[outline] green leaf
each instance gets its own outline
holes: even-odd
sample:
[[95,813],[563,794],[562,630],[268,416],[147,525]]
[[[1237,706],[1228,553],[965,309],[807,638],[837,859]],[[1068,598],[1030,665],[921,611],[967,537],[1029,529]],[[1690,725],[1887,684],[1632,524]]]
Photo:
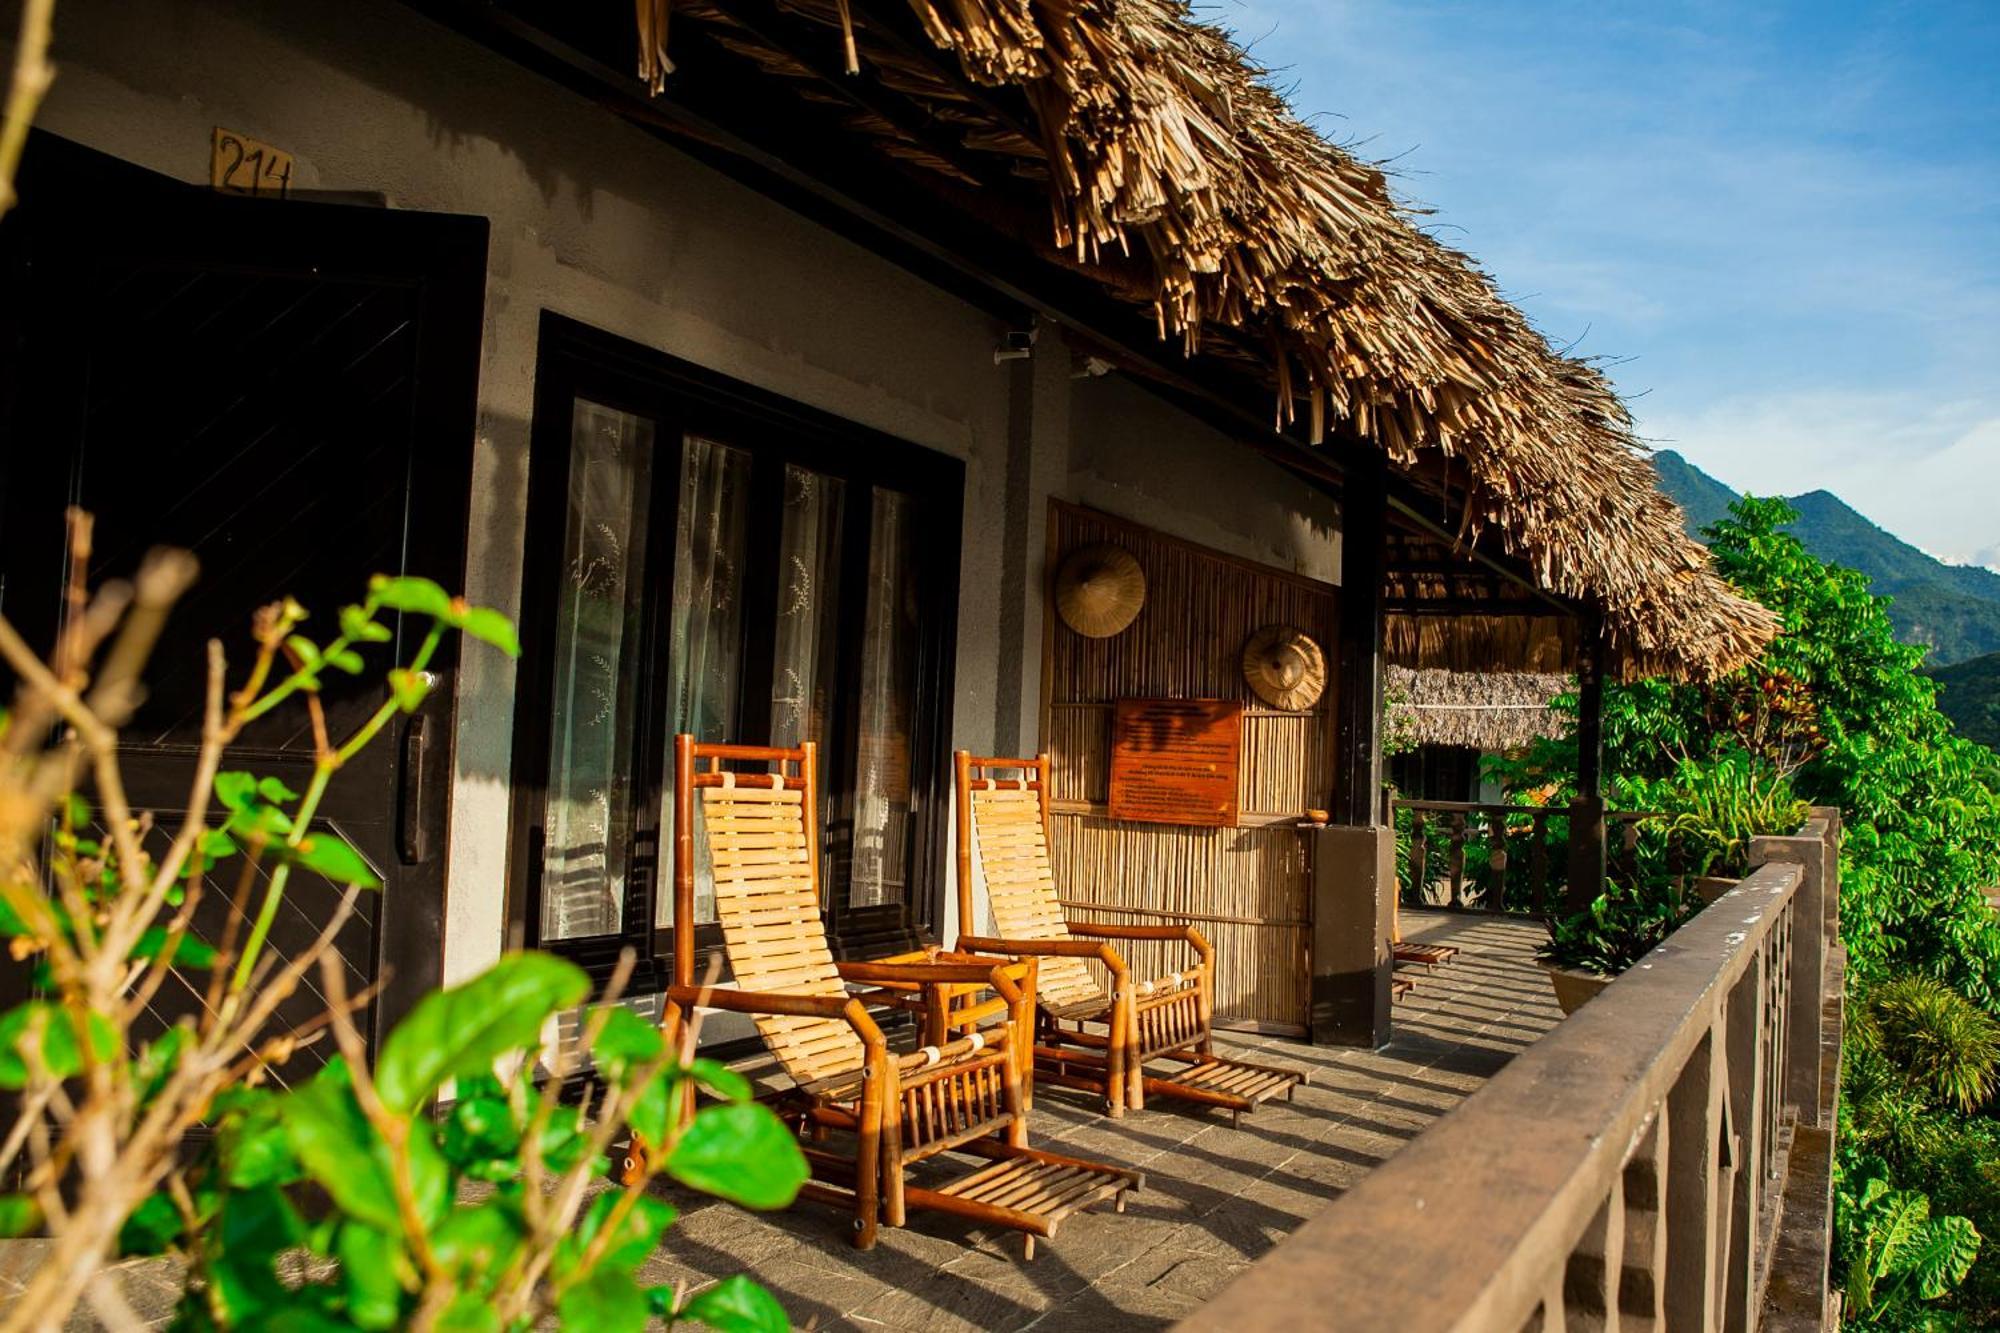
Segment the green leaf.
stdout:
[[322,662],[322,655],[317,645],[302,635],[291,635],[286,640],[286,645],[299,661],[301,671],[308,673],[315,673]]
[[378,1064],[377,1085],[388,1107],[406,1114],[424,1103],[447,1078],[486,1072],[499,1056],[539,1045],[543,1022],[556,1011],[579,1003],[589,991],[588,977],[576,965],[544,953],[518,953],[505,956],[484,973],[461,985],[426,996],[386,1039]]
[[496,647],[510,657],[518,658],[521,652],[515,628],[511,620],[500,612],[485,607],[470,607],[456,618],[454,623],[466,634]]
[[179,1065],[186,1050],[195,1040],[190,1020],[184,1019],[147,1044],[139,1053],[133,1069],[136,1091],[142,1106],[156,1096]]
[[284,1104],[277,1095],[254,1089],[263,1096],[245,1102],[222,1117],[217,1137],[217,1150],[226,1182],[237,1189],[287,1184],[299,1179],[303,1170],[293,1150],[284,1117]]
[[219,802],[228,809],[239,811],[249,809],[256,802],[257,780],[251,773],[238,771],[218,772],[213,783],[214,792]]
[[394,635],[391,629],[376,622],[363,607],[349,605],[341,607],[338,614],[341,635],[353,642],[387,642],[393,640]]
[[771,1294],[747,1276],[739,1274],[724,1279],[693,1296],[681,1312],[682,1317],[696,1320],[719,1333],[786,1333],[791,1326],[783,1308]]
[[[377,1229],[401,1235],[403,1228],[395,1193],[389,1149],[376,1134],[358,1105],[344,1060],[336,1057],[308,1082],[284,1098],[281,1112],[290,1146],[307,1173],[323,1186],[345,1212]],[[414,1197],[421,1217],[428,1221],[442,1215],[449,1205],[450,1185],[448,1167],[427,1134],[413,1131],[407,1138]]]
[[91,824],[93,812],[89,801],[79,794],[72,791],[65,796],[63,806],[65,821],[71,829],[87,829]]
[[754,1098],[754,1090],[748,1079],[714,1060],[704,1057],[696,1057],[690,1067],[690,1072],[703,1087],[716,1096],[729,1101],[748,1101]]
[[338,835],[324,832],[306,834],[296,845],[279,844],[272,849],[283,859],[315,872],[335,884],[354,885],[364,889],[381,889],[383,881],[358,851]]
[[327,652],[324,659],[327,664],[351,675],[359,675],[365,670],[366,664],[360,654],[349,648],[334,648]]
[[0,896],[0,936],[11,937],[26,936],[32,933],[25,922],[8,902],[4,896]]
[[540,1141],[540,1149],[545,1164],[553,1171],[566,1171],[581,1159],[588,1146],[578,1109],[572,1106],[559,1106],[550,1114]]
[[683,1079],[681,1071],[669,1067],[657,1073],[641,1088],[628,1113],[628,1126],[649,1144],[657,1146],[665,1142],[671,1125],[679,1109]]
[[[21,1046],[36,1023],[41,1025],[40,1058],[50,1074],[57,1078],[70,1078],[83,1070],[85,1062],[77,1022],[62,1006],[46,1001],[30,1001],[0,1016],[0,1088],[17,1089],[26,1086],[30,1071]],[[98,1064],[116,1058],[120,1049],[119,1037],[106,1016],[93,1012],[85,1015],[81,1031],[87,1033],[90,1050]]]
[[476,1293],[463,1292],[456,1297],[439,1318],[435,1326],[437,1333],[499,1333],[498,1313]]
[[523,1240],[524,1227],[518,1210],[512,1202],[496,1195],[475,1206],[456,1208],[432,1235],[432,1248],[440,1262],[470,1285],[488,1282],[502,1272]]
[[614,1077],[626,1069],[656,1061],[665,1051],[664,1035],[659,1028],[620,1004],[604,1007],[602,1025],[592,1044],[592,1053],[597,1064]]
[[444,1119],[442,1146],[447,1160],[462,1168],[488,1162],[499,1162],[507,1176],[518,1170],[518,1154],[521,1138],[511,1105],[501,1097],[486,1095],[468,1097],[462,1094],[454,1101]]
[[396,1327],[401,1320],[404,1290],[400,1278],[410,1265],[399,1239],[350,1220],[340,1227],[335,1246],[347,1299],[346,1314],[357,1329],[382,1330]]
[[378,575],[371,579],[369,589],[371,599],[380,605],[394,610],[428,615],[441,620],[447,619],[453,614],[452,600],[440,585],[428,579],[408,576],[396,577]]
[[137,1206],[121,1226],[117,1244],[119,1258],[165,1254],[180,1237],[183,1229],[183,1219],[163,1189],[149,1196]]
[[258,780],[256,791],[263,800],[272,804],[284,804],[299,800],[300,794],[292,790],[276,777],[267,776]]
[[199,846],[200,853],[205,860],[204,869],[210,869],[221,860],[239,853],[242,849],[225,828],[212,828],[203,833]]
[[637,1333],[645,1328],[649,1316],[646,1298],[629,1274],[609,1269],[600,1269],[588,1278],[567,1290],[558,1301],[557,1312],[565,1333]]
[[[198,939],[184,934],[179,941],[170,960],[174,966],[198,969],[205,969],[213,966],[216,956],[215,948]],[[168,939],[168,931],[162,927],[155,926],[144,930],[129,955],[132,959],[148,960],[158,957],[165,947]]]
[[807,1177],[807,1165],[794,1135],[770,1109],[748,1101],[705,1107],[696,1114],[665,1163],[667,1172],[687,1186],[758,1210],[788,1207]]
[[407,714],[414,713],[421,705],[431,690],[431,681],[425,673],[398,668],[391,671],[388,677],[392,695],[400,712]]
[[0,1239],[9,1239],[23,1236],[39,1228],[43,1220],[40,1206],[29,1196],[20,1194],[0,1194]]
[[[629,1272],[646,1260],[659,1245],[660,1237],[676,1216],[676,1210],[669,1203],[645,1194],[637,1194],[621,1222],[618,1231],[598,1261],[601,1266]],[[627,1194],[619,1190],[605,1190],[593,1198],[576,1228],[563,1236],[558,1242],[551,1269],[559,1281],[574,1275],[582,1259]]]

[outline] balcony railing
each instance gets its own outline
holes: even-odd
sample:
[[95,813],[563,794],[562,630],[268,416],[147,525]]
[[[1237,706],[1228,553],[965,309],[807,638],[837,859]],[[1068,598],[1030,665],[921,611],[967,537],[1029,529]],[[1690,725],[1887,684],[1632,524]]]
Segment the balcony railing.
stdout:
[[[1399,859],[1399,883],[1406,902],[1465,910],[1531,912],[1545,917],[1562,902],[1567,867],[1570,809],[1565,806],[1536,806],[1394,798],[1391,803],[1395,827],[1407,850]],[[1609,827],[1608,854],[1613,872],[1631,864],[1643,825],[1662,818],[1656,811],[1609,811],[1605,817]],[[1680,889],[1688,878],[1677,839],[1668,838],[1668,866]]]
[[1756,870],[1442,1119],[1251,1268],[1181,1327],[1195,1331],[1300,1329],[1491,1330],[1632,1327],[1714,1330],[1820,1326],[1826,1315],[1832,1109],[1837,1096],[1841,969],[1837,941],[1837,815],[1818,811],[1800,836],[1758,840]]

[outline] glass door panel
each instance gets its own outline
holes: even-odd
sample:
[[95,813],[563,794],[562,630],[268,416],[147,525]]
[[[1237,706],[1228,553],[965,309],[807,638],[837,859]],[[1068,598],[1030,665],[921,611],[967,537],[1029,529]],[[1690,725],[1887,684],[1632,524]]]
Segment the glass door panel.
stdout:
[[859,665],[853,840],[847,904],[852,909],[904,902],[909,880],[913,719],[915,714],[920,618],[916,557],[914,497],[876,486],[871,495],[864,626]]
[[785,465],[775,612],[770,737],[773,746],[792,747],[811,740],[825,747],[830,739],[830,723],[834,709],[843,517],[846,487],[840,479],[789,463]]
[[648,500],[654,437],[652,421],[578,399],[572,417],[567,514],[553,647],[553,682],[543,844],[540,938],[549,942],[615,934],[621,929],[629,867],[633,756],[638,692]]
[[[753,457],[749,451],[690,434],[683,441],[673,582],[672,625],[668,662],[672,685],[667,738],[686,732],[708,742],[740,741],[742,669],[748,564]],[[715,921],[712,878],[705,863],[697,866],[695,910],[698,923]],[[671,892],[660,894],[655,924],[667,929],[673,925]],[[675,828],[671,784],[666,789],[663,829]]]

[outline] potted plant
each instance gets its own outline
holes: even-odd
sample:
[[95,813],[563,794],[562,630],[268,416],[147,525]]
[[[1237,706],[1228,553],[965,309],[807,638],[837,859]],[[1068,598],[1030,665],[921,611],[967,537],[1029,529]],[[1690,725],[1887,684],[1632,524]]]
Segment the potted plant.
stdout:
[[1672,933],[1693,913],[1665,880],[1649,879],[1637,882],[1613,883],[1583,911],[1549,925],[1549,940],[1536,953],[1547,971],[1563,1014],[1571,1014]]

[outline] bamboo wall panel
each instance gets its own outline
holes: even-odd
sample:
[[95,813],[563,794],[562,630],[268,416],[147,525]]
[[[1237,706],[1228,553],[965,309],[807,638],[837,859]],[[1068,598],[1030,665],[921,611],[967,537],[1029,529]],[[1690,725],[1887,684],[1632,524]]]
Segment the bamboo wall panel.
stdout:
[[[1107,516],[1057,503],[1052,511],[1050,569],[1069,551],[1095,542],[1115,542],[1136,555],[1147,578],[1146,605],[1130,629],[1097,641],[1070,632],[1049,607],[1043,736],[1051,761],[1055,813],[1051,852],[1059,889],[1081,919],[1128,923],[1190,922],[1209,938],[1217,950],[1216,1017],[1221,1024],[1301,1031],[1307,1022],[1311,904],[1303,840],[1292,824],[1305,810],[1330,804],[1336,680],[1310,712],[1271,710],[1250,691],[1241,672],[1242,647],[1255,630],[1272,623],[1296,624],[1331,654],[1337,627],[1337,588],[1197,547]],[[1239,791],[1243,827],[1213,829],[1113,822],[1105,818],[1113,702],[1128,697],[1227,699],[1245,704]],[[1183,966],[1185,948],[1135,942],[1126,952],[1136,978],[1154,978]]]

